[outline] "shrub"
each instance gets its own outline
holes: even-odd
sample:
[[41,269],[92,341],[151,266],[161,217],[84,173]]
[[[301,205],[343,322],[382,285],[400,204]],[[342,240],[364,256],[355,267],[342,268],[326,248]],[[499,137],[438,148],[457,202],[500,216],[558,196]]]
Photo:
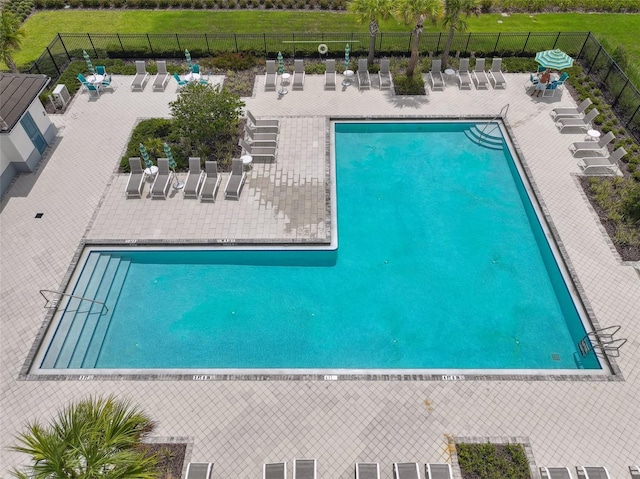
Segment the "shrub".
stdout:
[[424,82],[420,74],[416,74],[412,77],[408,77],[405,75],[398,75],[394,76],[394,85],[395,93],[399,95],[425,95],[425,89]]
[[227,53],[223,53],[211,59],[211,66],[217,69],[226,71],[227,70],[237,71],[250,69],[257,64],[257,58],[251,55],[242,52],[238,53],[233,53],[229,52]]
[[267,9],[272,9],[274,5],[272,0],[265,0],[264,4],[264,8]]
[[503,478],[518,479],[530,479],[529,464],[523,446],[519,444],[466,444],[462,443],[456,445],[459,463],[463,476],[468,475],[474,477],[481,477],[487,479],[499,479]]

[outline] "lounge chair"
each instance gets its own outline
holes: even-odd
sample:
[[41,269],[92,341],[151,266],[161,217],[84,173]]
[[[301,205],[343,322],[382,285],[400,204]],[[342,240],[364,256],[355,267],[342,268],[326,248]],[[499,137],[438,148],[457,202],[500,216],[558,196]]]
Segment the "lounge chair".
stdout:
[[485,58],[477,58],[476,61],[475,68],[473,72],[473,76],[475,80],[477,89],[488,89],[489,80],[485,71]]
[[605,467],[599,466],[576,466],[577,473],[578,479],[612,479],[608,471]]
[[590,141],[574,142],[569,148],[574,157],[593,156],[603,156],[606,154],[605,147],[616,137],[610,130],[598,141]]
[[540,473],[542,479],[574,479],[570,471],[567,467],[540,467]]
[[380,69],[378,73],[380,90],[390,90],[392,83],[391,75],[390,70],[390,60],[386,58],[380,60]]
[[226,198],[239,199],[240,191],[245,181],[246,177],[242,160],[234,158],[232,161],[232,170],[226,182],[224,193]]
[[575,108],[566,107],[556,108],[552,110],[551,115],[554,121],[558,120],[565,117],[582,117],[586,108],[592,104],[591,98],[586,98]]
[[275,60],[266,60],[266,70],[264,86],[265,91],[275,91],[276,89],[277,75],[276,71]]
[[141,159],[138,157],[129,158],[130,172],[129,177],[125,191],[126,197],[141,197],[144,181],[145,175],[141,163]]
[[426,479],[452,479],[452,472],[451,465],[447,463],[437,463],[439,464],[431,463],[427,463],[425,466]]
[[358,68],[357,72],[358,80],[359,90],[370,89],[371,82],[369,73],[368,68],[367,59],[358,59]]
[[325,84],[324,86],[325,90],[335,90],[336,86],[336,76],[335,63],[335,59],[327,59],[325,63],[326,63],[325,76]]
[[561,93],[564,86],[564,85],[568,78],[568,73],[564,72],[563,72],[559,79],[554,82],[556,85],[556,91],[560,91]]
[[441,68],[442,61],[439,59],[432,60],[431,69],[429,72],[430,81],[431,81],[432,90],[436,91],[436,90],[440,91],[444,90],[445,85],[444,83],[444,79],[442,75]]
[[271,133],[256,133],[250,128],[246,128],[245,130],[248,138],[251,142],[251,147],[268,147],[277,148],[277,134]]
[[184,198],[197,198],[200,187],[205,175],[201,168],[201,162],[200,157],[189,157],[189,171],[183,187],[183,194]]
[[393,466],[394,479],[420,479],[420,472],[418,463],[394,463]]
[[594,108],[586,115],[582,118],[562,118],[556,122],[556,124],[561,132],[566,128],[577,128],[583,130],[589,130],[591,121],[599,114],[598,110]]
[[279,120],[275,119],[263,119],[257,120],[249,110],[246,110],[246,114],[247,118],[252,126],[257,133],[279,133]]
[[146,71],[145,62],[143,61],[136,61],[136,73],[133,80],[131,84],[131,90],[134,91],[138,90],[143,91],[147,80],[149,76],[148,72]]
[[294,68],[292,88],[294,90],[303,90],[305,76],[304,61],[301,59],[294,59]]
[[286,479],[286,462],[279,463],[268,463],[263,465],[263,479]]
[[379,463],[356,463],[355,468],[355,479],[380,479],[380,468]]
[[465,89],[471,89],[472,81],[471,76],[469,72],[469,58],[461,58],[459,68],[457,72],[457,76],[459,83],[460,90]]
[[632,466],[629,466],[630,474],[632,479],[640,479],[640,465],[636,465]]
[[622,146],[613,152],[608,158],[600,157],[591,157],[583,158],[578,161],[578,166],[584,175],[593,176],[613,176],[617,174],[619,170],[617,162],[626,155],[626,151]]
[[294,459],[293,479],[316,479],[317,475],[317,463],[316,459]]
[[187,467],[186,475],[186,479],[210,479],[213,463],[189,463]]
[[176,81],[178,85],[178,89],[180,89],[188,85],[190,83],[186,80],[182,80],[178,74],[174,72],[173,77]]
[[152,90],[157,91],[164,91],[169,80],[170,76],[167,70],[166,65],[166,61],[157,61],[157,73],[154,78],[152,86]]
[[499,89],[497,88],[506,89],[506,79],[501,69],[502,62],[502,58],[493,58],[492,63],[491,69],[488,73],[488,76],[493,80],[494,84],[494,89]]
[[200,201],[210,201],[215,202],[215,198],[221,182],[222,177],[218,174],[216,161],[205,161],[205,167],[204,178],[201,184],[200,195]]
[[248,144],[245,140],[240,140],[239,144],[243,149],[246,153],[252,156],[254,161],[259,162],[274,162],[276,159],[276,147],[271,147],[255,146]]
[[161,198],[166,199],[166,198],[173,174],[169,168],[169,160],[166,158],[158,158],[157,161],[158,171],[151,188],[151,198]]

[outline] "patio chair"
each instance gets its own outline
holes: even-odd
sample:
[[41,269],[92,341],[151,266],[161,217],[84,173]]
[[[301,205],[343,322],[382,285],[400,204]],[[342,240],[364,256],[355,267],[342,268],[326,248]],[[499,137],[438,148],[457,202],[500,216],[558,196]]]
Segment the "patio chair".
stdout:
[[632,466],[629,466],[630,474],[632,479],[640,479],[640,465],[636,465]]
[[100,84],[100,88],[102,89],[111,88],[113,92],[113,86],[111,85],[112,81],[112,75],[108,74],[110,75],[106,75]]
[[106,74],[106,67],[102,65],[97,65],[95,68],[95,70],[96,74],[105,76]]
[[540,467],[540,473],[542,479],[574,479],[570,471],[567,467]]
[[379,463],[356,463],[355,468],[355,479],[380,479],[380,468]]
[[200,201],[210,201],[215,202],[215,198],[221,182],[222,177],[218,174],[216,161],[205,161],[205,167],[204,178],[201,184],[200,195]]
[[441,69],[442,61],[439,59],[433,59],[431,65],[431,69],[429,72],[429,77],[431,82],[432,90],[435,91],[440,91],[444,90],[445,85],[444,80]]
[[264,86],[265,91],[275,91],[276,89],[277,75],[276,71],[275,60],[266,60],[266,70]]
[[176,72],[175,74],[174,72],[173,77],[176,81],[178,85],[178,90],[179,90],[188,85],[190,83],[186,80],[182,80]]
[[141,157],[132,157],[134,158],[129,158],[130,172],[125,191],[126,197],[141,197],[144,183],[145,174],[142,168]]
[[370,75],[368,70],[367,59],[358,59],[358,68],[357,72],[358,80],[359,90],[370,89],[371,80],[370,79]]
[[186,479],[210,479],[213,463],[189,463],[187,467],[186,475]]
[[469,58],[461,58],[459,68],[456,75],[458,79],[460,89],[466,89],[470,90],[472,85],[472,81],[471,76],[469,72]]
[[583,116],[584,112],[588,106],[592,104],[591,98],[585,98],[576,108],[564,107],[556,108],[552,110],[551,115],[554,121],[558,120],[564,117],[579,117]]
[[183,198],[197,198],[199,190],[205,174],[202,170],[200,157],[189,157],[189,170],[183,188]]
[[616,150],[608,157],[591,157],[583,158],[578,161],[578,166],[584,175],[591,176],[614,176],[619,172],[618,161],[627,154],[626,150],[622,147],[621,147]]
[[246,173],[244,170],[243,160],[235,158],[232,161],[232,169],[226,183],[224,193],[226,198],[239,199],[240,191],[246,179]]
[[564,89],[564,85],[569,77],[568,73],[564,72],[562,74],[556,82],[556,89],[561,91]]
[[143,61],[136,61],[136,73],[132,81],[131,86],[131,90],[134,91],[138,90],[143,91],[149,76],[148,72],[146,71],[145,62]]
[[473,72],[473,76],[475,80],[477,89],[488,89],[489,80],[485,71],[485,58],[477,58],[476,61],[475,68]]
[[263,479],[286,479],[286,462],[282,462],[278,463],[267,463],[263,465]]
[[293,475],[293,479],[316,479],[317,475],[317,463],[316,459],[294,459]]
[[276,147],[271,147],[255,146],[248,144],[245,140],[240,140],[239,144],[245,152],[253,157],[253,161],[258,162],[275,162],[276,158]]
[[263,119],[257,120],[249,110],[246,110],[246,114],[247,118],[254,129],[258,133],[279,133],[279,120],[275,119]]
[[157,161],[158,171],[151,188],[151,198],[159,198],[166,199],[169,187],[174,173],[169,168],[169,160],[166,158],[158,158]]
[[336,86],[336,76],[335,63],[335,59],[327,59],[325,62],[326,67],[325,72],[325,84],[324,86],[325,90],[335,90]]
[[294,90],[303,90],[305,76],[304,61],[301,59],[294,59],[294,68],[292,88]]
[[610,131],[603,136],[599,141],[590,141],[574,142],[569,148],[574,157],[593,156],[604,156],[606,153],[605,148],[616,136]]
[[492,63],[491,69],[488,73],[488,76],[492,79],[494,83],[493,87],[496,89],[500,88],[505,90],[506,86],[506,79],[501,69],[502,62],[502,58],[493,58]]
[[556,122],[556,124],[561,132],[566,128],[575,128],[583,130],[589,129],[591,121],[599,114],[598,110],[594,108],[586,115],[582,118],[562,118]]
[[164,91],[169,80],[170,76],[167,70],[166,61],[157,61],[157,73],[153,81],[152,90],[157,91]]
[[198,64],[192,64],[190,68],[190,71],[191,73],[200,74],[200,68]]
[[387,57],[380,60],[380,69],[378,73],[380,90],[390,90],[392,84],[392,80],[390,70],[390,61]]
[[245,128],[246,134],[251,143],[250,143],[252,147],[270,147],[277,148],[277,134],[271,133],[256,133],[250,128]]
[[393,463],[393,469],[394,479],[420,479],[420,472],[418,463]]
[[452,479],[452,472],[451,465],[447,463],[427,463],[425,466],[426,479]]
[[577,474],[578,479],[612,479],[608,471],[605,467],[599,466],[576,466]]

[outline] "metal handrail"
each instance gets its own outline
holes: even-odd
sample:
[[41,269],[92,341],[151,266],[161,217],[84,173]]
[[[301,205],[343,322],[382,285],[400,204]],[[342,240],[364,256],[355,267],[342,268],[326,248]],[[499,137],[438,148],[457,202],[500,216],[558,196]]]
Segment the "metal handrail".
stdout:
[[[51,302],[43,292],[47,292],[78,299],[82,301],[87,301],[103,305],[101,310],[100,315],[104,315],[105,308],[107,313],[109,310],[105,303],[100,301],[94,300],[87,298],[58,291],[44,289],[39,290],[41,295],[42,295],[46,302],[44,308],[50,308],[49,303]],[[57,301],[53,307],[57,306]]]
[[[614,334],[618,332],[622,327],[618,325],[607,327],[588,332],[578,344],[578,348],[582,356],[586,356],[592,349],[596,354],[596,348],[603,352],[609,352],[614,357],[619,357],[619,348],[627,342],[627,338],[613,338]],[[587,344],[587,339],[589,340]]]
[[[497,119],[497,118],[502,116],[506,117],[509,108],[509,104],[507,104],[501,108],[500,112],[489,121],[483,128],[480,135],[479,141],[482,141],[486,128]],[[505,111],[503,116],[503,109]]]

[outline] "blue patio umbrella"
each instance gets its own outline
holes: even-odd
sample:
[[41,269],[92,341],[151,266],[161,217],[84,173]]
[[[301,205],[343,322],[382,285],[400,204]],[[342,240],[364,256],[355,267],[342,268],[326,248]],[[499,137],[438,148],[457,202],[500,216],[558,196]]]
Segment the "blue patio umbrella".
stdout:
[[153,165],[145,146],[141,143],[139,145],[139,149],[142,157],[145,163],[146,168],[150,169]]
[[169,146],[165,141],[164,146],[164,152],[167,159],[169,163],[169,167],[173,170],[176,181],[173,185],[174,189],[181,189],[184,185],[177,177],[175,171],[176,163],[172,155],[171,150]]
[[93,66],[90,58],[88,54],[84,49],[83,51],[83,56],[87,64],[88,68],[91,73],[91,74],[95,74],[95,70]]
[[190,69],[192,64],[191,61],[191,57],[190,53],[186,48],[185,51],[185,56],[189,67]]
[[350,59],[349,55],[350,53],[350,48],[349,44],[346,44],[345,49],[345,58],[344,62],[345,66],[345,70],[349,69]]
[[281,53],[282,52],[278,52],[277,58],[278,66],[278,72],[281,76],[284,72],[284,68],[283,57]]
[[549,50],[537,53],[535,59],[541,66],[552,69],[559,70],[571,67],[574,61],[570,56],[558,49],[553,50]]

